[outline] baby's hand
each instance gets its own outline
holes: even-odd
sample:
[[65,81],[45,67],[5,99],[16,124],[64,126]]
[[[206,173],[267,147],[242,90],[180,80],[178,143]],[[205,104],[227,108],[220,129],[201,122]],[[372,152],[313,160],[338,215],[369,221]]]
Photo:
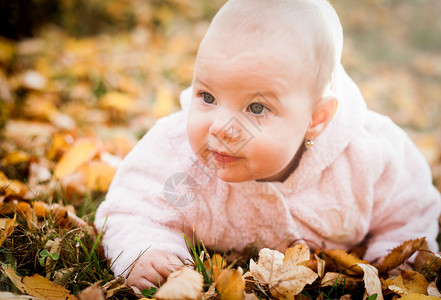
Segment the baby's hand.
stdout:
[[138,259],[127,279],[129,285],[134,291],[136,293],[141,294],[142,289],[148,289],[152,287],[157,287],[165,281],[172,271],[180,269],[183,265],[180,259],[174,254],[170,252],[159,250],[150,250]]

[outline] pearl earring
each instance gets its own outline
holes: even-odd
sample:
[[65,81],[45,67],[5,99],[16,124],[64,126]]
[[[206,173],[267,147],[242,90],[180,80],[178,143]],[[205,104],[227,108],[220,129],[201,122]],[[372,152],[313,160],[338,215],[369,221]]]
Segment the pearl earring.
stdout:
[[308,139],[306,139],[305,142],[305,148],[307,149],[313,146],[314,146],[314,142],[312,140]]

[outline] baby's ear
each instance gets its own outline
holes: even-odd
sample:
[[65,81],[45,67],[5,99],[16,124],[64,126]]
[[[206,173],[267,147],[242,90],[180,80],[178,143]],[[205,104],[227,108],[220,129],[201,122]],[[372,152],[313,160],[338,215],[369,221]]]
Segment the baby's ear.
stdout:
[[306,139],[310,139],[312,140],[318,137],[326,128],[334,116],[337,111],[338,105],[338,100],[335,95],[331,95],[326,97],[322,99],[318,103],[314,109],[310,124],[305,137]]

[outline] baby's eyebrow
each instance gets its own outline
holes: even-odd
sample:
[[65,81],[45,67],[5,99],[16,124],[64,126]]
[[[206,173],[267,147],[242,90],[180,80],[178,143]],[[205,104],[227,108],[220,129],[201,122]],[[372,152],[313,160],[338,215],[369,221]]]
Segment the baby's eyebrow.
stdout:
[[200,78],[195,77],[194,82],[195,83],[199,83],[205,86],[208,86],[206,83],[199,79]]

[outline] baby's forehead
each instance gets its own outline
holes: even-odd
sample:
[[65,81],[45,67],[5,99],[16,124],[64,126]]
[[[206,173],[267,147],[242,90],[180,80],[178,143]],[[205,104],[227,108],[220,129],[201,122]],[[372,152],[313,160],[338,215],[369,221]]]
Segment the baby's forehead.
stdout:
[[238,47],[265,47],[274,48],[284,51],[301,51],[314,46],[316,33],[314,31],[318,24],[316,8],[312,4],[313,0],[230,0],[219,12],[215,17],[201,45],[202,48],[207,47],[223,47],[227,48]]

